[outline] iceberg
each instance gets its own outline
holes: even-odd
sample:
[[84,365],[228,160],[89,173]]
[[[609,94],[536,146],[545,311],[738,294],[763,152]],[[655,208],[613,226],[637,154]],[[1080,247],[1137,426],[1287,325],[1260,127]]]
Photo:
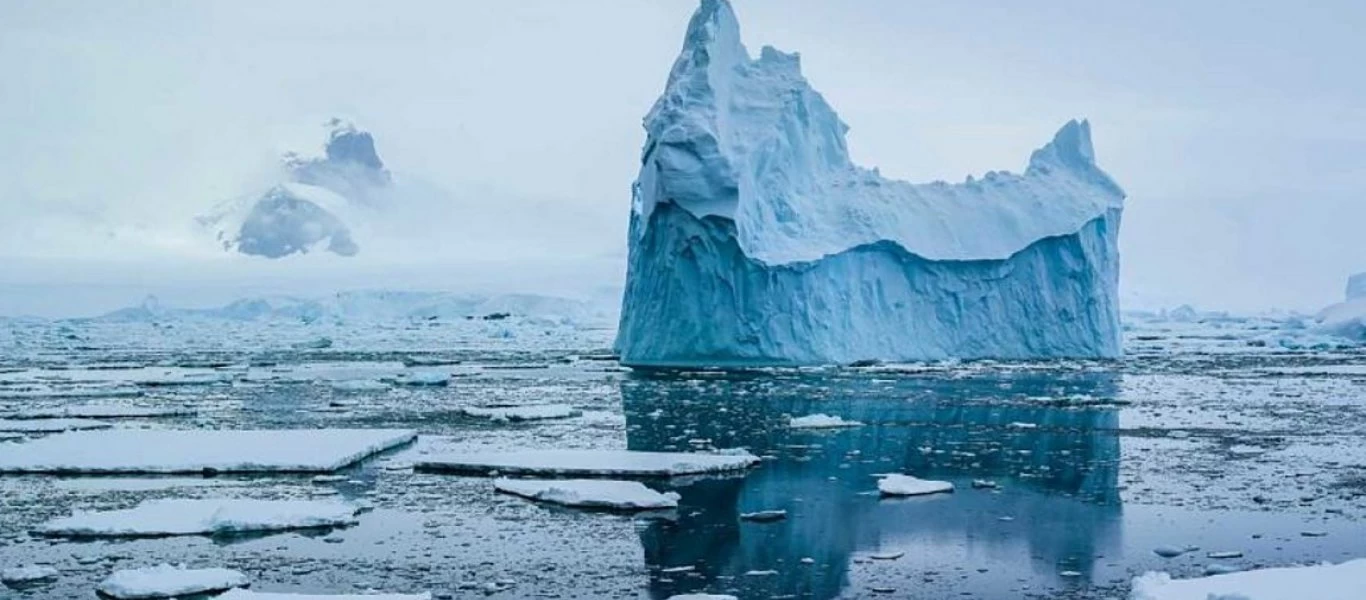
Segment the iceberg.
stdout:
[[753,59],[741,42],[738,23],[727,0],[704,0],[692,19],[664,92],[643,121],[647,134],[630,214],[628,271],[616,347],[624,364],[635,366],[748,366],[847,363],[870,359],[910,361],[967,358],[1117,357],[1121,354],[1117,238],[1125,193],[1096,164],[1088,121],[1070,121],[1047,145],[1034,152],[1023,175],[995,172],[957,184],[912,184],[852,164],[845,142],[847,127],[801,74],[799,57],[766,47]]
[[1366,341],[1366,273],[1358,273],[1349,277],[1344,301],[1326,307],[1316,315],[1316,331],[1320,333],[1345,338],[1359,342]]

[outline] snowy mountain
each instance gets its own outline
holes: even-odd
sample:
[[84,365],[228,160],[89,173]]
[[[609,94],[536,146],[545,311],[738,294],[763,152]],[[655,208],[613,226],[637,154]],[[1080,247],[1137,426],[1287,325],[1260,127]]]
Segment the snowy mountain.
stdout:
[[379,195],[393,183],[390,174],[377,154],[371,134],[357,129],[351,124],[333,118],[327,125],[329,130],[324,156],[311,158],[290,154],[284,157],[284,181],[272,187],[258,198],[232,201],[199,221],[211,228],[225,249],[248,255],[276,258],[321,249],[343,256],[354,256],[360,249],[348,224],[357,207],[373,206],[381,202]]
[[846,126],[801,74],[799,57],[766,46],[754,60],[741,42],[737,20],[726,0],[705,0],[692,19],[664,92],[644,120],[647,137],[630,213],[628,277],[617,344],[625,363],[639,365],[807,364],[877,359],[1112,357],[1120,354],[1117,235],[1125,192],[1095,165],[1088,122],[1067,122],[1048,145],[1034,152],[1023,175],[995,172],[954,185],[939,182],[917,185],[889,179],[851,163],[845,143]]

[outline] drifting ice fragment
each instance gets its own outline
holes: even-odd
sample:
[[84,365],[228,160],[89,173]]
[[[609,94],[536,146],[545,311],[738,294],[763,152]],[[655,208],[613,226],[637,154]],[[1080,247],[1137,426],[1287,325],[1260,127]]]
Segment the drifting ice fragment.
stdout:
[[144,501],[135,508],[101,512],[80,512],[68,517],[53,520],[39,527],[35,532],[42,535],[68,537],[147,537],[210,534],[228,534],[348,526],[356,523],[357,506],[342,502],[320,501],[235,499],[161,499]]
[[0,583],[9,584],[27,584],[54,579],[59,576],[59,572],[52,567],[36,565],[11,568],[0,571]]
[[49,433],[82,430],[105,429],[112,427],[109,423],[94,420],[57,418],[57,419],[38,418],[36,419],[0,419],[0,432]]
[[896,474],[882,476],[878,483],[878,489],[882,494],[892,496],[911,496],[950,492],[955,491],[952,483],[942,481],[926,480],[906,475]]
[[241,572],[220,568],[198,569],[187,569],[166,564],[155,567],[117,571],[98,586],[100,594],[120,600],[136,600],[170,598],[181,596],[219,592],[248,585],[250,580]]
[[1355,600],[1362,597],[1363,583],[1366,579],[1366,559],[1358,559],[1334,565],[1325,563],[1321,565],[1263,569],[1178,580],[1163,572],[1150,572],[1134,579],[1130,600],[1206,600],[1212,598],[1234,598],[1254,600],[1299,600],[1310,597],[1316,600]]
[[748,453],[715,454],[629,451],[625,450],[530,450],[517,452],[456,454],[428,457],[416,463],[415,469],[425,471],[484,474],[494,471],[505,474],[532,474],[562,476],[631,477],[662,477],[743,470],[758,463],[760,459]]
[[860,427],[864,424],[862,422],[845,420],[838,416],[833,416],[822,414],[814,414],[806,416],[790,418],[789,427],[795,429],[809,429],[842,428]]
[[493,483],[498,491],[540,501],[574,507],[625,510],[643,510],[677,508],[679,495],[675,493],[660,493],[634,481],[600,480],[542,480],[498,479]]
[[523,421],[564,418],[578,416],[583,413],[570,406],[561,404],[543,405],[491,406],[483,407],[465,407],[461,409],[464,414],[475,417],[487,418],[497,421]]
[[279,593],[257,592],[240,589],[235,589],[216,597],[215,600],[431,600],[431,593],[413,594],[344,594],[340,595]]
[[121,473],[258,472],[331,472],[373,455],[413,441],[417,433],[411,430],[183,430],[141,430],[117,429],[104,431],[69,432],[18,445],[0,454],[0,473],[110,474]]
[[692,20],[664,91],[644,120],[647,138],[632,199],[627,280],[616,347],[624,364],[640,366],[752,365],[850,363],[871,359],[903,361],[954,358],[1117,357],[1120,353],[1117,238],[1124,193],[1095,163],[1088,122],[1067,122],[1048,145],[1034,152],[1023,175],[996,173],[960,184],[911,184],[886,178],[851,163],[845,143],[846,126],[801,74],[799,57],[766,47],[753,59],[742,43],[736,18],[726,0],[704,0]]

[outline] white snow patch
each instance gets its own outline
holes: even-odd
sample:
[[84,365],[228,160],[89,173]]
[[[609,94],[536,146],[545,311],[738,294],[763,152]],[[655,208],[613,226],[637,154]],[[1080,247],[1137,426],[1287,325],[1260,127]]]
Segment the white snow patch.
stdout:
[[882,477],[878,483],[878,489],[883,495],[898,496],[911,496],[950,492],[954,491],[954,486],[950,482],[920,479],[912,476],[897,474],[889,474]]
[[326,472],[336,470],[388,449],[413,441],[417,434],[413,430],[357,429],[302,430],[139,430],[117,429],[107,431],[69,432],[18,445],[13,450],[0,454],[0,473],[72,473],[95,474],[126,473],[245,472]]
[[794,429],[850,428],[855,427],[861,427],[863,423],[856,421],[846,420],[838,416],[832,416],[821,413],[799,417],[794,417],[790,418],[789,426]]
[[169,598],[185,595],[211,593],[249,585],[249,578],[241,572],[222,568],[192,569],[166,564],[160,566],[117,571],[98,586],[98,590],[105,595],[121,600],[135,600]]
[[573,507],[629,510],[667,509],[677,507],[679,495],[672,492],[660,493],[634,481],[604,480],[530,480],[501,478],[494,481],[494,486],[498,491],[536,500]]
[[625,450],[527,450],[501,453],[474,453],[431,456],[417,462],[416,467],[420,470],[471,473],[487,473],[493,471],[505,474],[522,474],[644,477],[685,475],[743,470],[758,463],[758,458],[746,452],[730,454],[715,454],[629,451]]
[[1150,572],[1134,579],[1130,600],[1301,600],[1307,598],[1318,600],[1359,600],[1366,585],[1366,559],[1358,559],[1335,565],[1327,564],[1308,566],[1262,569],[1178,580],[1163,572]]
[[160,499],[144,501],[135,508],[100,512],[79,512],[71,516],[53,520],[38,527],[36,532],[45,535],[69,537],[123,537],[242,533],[345,526],[355,524],[358,507],[348,503],[328,501],[232,499]]

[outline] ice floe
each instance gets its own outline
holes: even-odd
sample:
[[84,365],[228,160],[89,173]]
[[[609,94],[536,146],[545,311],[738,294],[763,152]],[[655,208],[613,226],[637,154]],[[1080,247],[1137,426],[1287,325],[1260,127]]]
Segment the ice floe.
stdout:
[[73,406],[27,409],[4,415],[7,419],[47,419],[70,418],[104,419],[127,418],[147,418],[194,415],[194,411],[184,408],[168,408],[113,404],[103,405],[93,405]]
[[158,566],[117,571],[100,583],[97,589],[103,595],[120,600],[142,600],[179,597],[178,596],[219,592],[248,585],[250,580],[244,573],[222,568],[187,569],[182,566],[163,564]]
[[110,423],[95,420],[58,418],[50,419],[0,419],[0,432],[47,433],[63,432],[77,430],[107,429],[111,427]]
[[1312,597],[1316,600],[1355,600],[1361,598],[1366,580],[1366,558],[1336,564],[1262,569],[1221,574],[1189,579],[1174,579],[1166,572],[1151,572],[1133,579],[1131,600],[1204,600],[1218,598],[1246,600],[1299,600]]
[[671,492],[663,493],[651,489],[638,482],[613,480],[539,480],[502,478],[494,481],[495,489],[502,492],[544,502],[574,507],[631,510],[665,509],[678,507],[679,494]]
[[415,468],[425,471],[468,473],[535,474],[564,476],[572,475],[610,477],[614,476],[637,477],[673,476],[743,470],[758,463],[758,458],[746,452],[715,454],[629,451],[625,450],[527,450],[512,452],[468,453],[429,456],[416,462]]
[[820,413],[810,415],[790,418],[789,426],[794,429],[819,429],[842,428],[861,427],[863,423],[856,421],[846,420],[838,416],[832,416]]
[[238,588],[216,597],[215,600],[431,600],[431,593],[411,594],[346,594],[338,595],[256,592]]
[[878,483],[878,489],[883,495],[894,496],[907,496],[924,495],[950,492],[954,491],[954,486],[950,482],[920,479],[912,476],[897,474],[889,474],[881,477]]
[[99,512],[79,512],[71,516],[52,520],[38,527],[34,532],[42,535],[68,537],[140,537],[257,532],[346,526],[356,523],[357,505],[334,501],[228,499],[158,499],[145,501],[134,508]]
[[60,473],[79,474],[226,472],[327,472],[336,470],[388,449],[414,441],[416,431],[396,429],[257,430],[145,430],[115,429],[105,431],[69,432],[18,445],[0,456],[0,473]]
[[546,404],[544,405],[512,405],[465,407],[461,409],[464,414],[475,417],[487,418],[496,421],[523,421],[568,418],[583,414],[572,406],[561,404]]
[[55,579],[59,576],[59,572],[52,567],[39,565],[30,565],[26,566],[10,568],[0,571],[0,583],[20,585]]

